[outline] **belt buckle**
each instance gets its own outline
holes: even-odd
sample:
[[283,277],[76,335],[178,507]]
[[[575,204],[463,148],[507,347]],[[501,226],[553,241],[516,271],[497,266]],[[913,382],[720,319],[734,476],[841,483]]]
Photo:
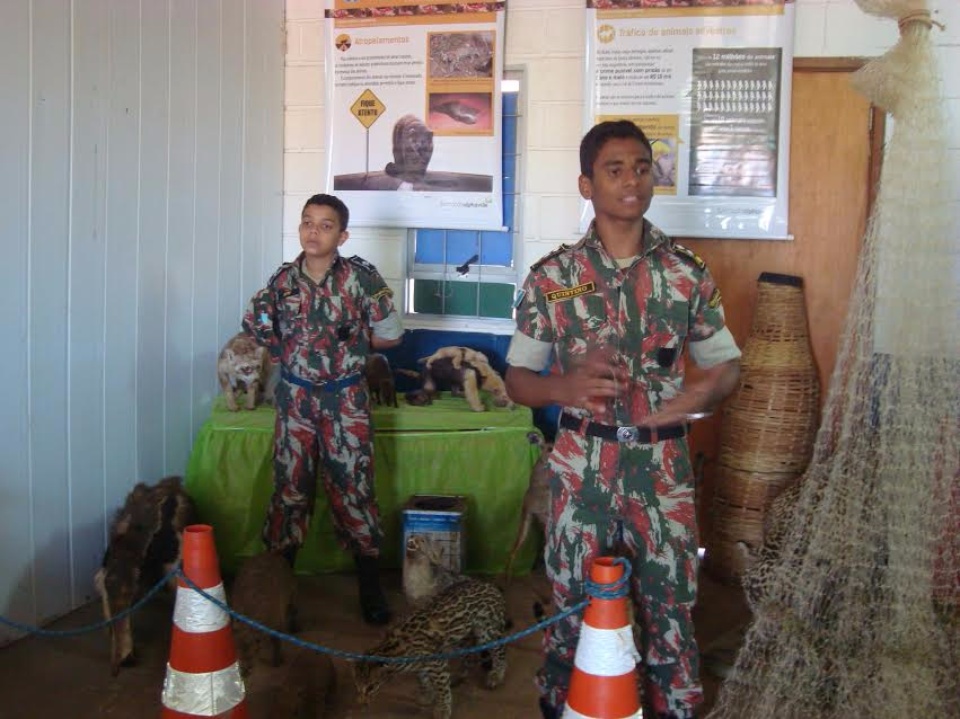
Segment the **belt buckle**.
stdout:
[[637,427],[633,426],[619,426],[616,432],[617,441],[622,443],[625,442],[635,442],[639,437],[639,431]]

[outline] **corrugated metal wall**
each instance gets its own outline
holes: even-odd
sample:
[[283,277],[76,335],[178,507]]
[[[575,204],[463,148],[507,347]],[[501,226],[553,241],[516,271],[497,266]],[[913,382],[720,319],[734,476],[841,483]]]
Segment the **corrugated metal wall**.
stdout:
[[0,615],[37,624],[92,597],[91,578],[99,564],[111,515],[135,482],[184,472],[192,440],[217,391],[215,361],[222,342],[238,329],[244,303],[282,260],[283,0],[1,0],[0,15],[0,338]]

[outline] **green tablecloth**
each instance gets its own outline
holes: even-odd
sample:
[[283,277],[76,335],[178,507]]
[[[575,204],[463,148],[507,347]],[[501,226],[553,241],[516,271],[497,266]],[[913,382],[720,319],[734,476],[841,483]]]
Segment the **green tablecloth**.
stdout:
[[[535,431],[530,410],[519,406],[513,410],[491,407],[483,413],[471,411],[463,398],[443,396],[431,406],[413,407],[401,400],[399,408],[377,407],[373,411],[376,486],[384,533],[383,566],[398,568],[401,564],[402,507],[412,495],[466,495],[467,571],[494,573],[502,571],[519,523],[521,505],[531,469],[539,454],[539,448],[529,442],[528,433]],[[243,558],[263,551],[260,532],[273,484],[272,451],[275,412],[270,406],[251,411],[227,412],[222,397],[215,399],[210,418],[203,425],[194,444],[187,470],[186,488],[198,505],[201,520],[213,525],[222,571],[233,573]],[[315,573],[353,568],[352,558],[335,542],[326,496],[321,488],[318,492],[313,522],[297,562],[297,571]],[[515,566],[519,574],[531,566],[537,543],[534,536],[520,553]]]

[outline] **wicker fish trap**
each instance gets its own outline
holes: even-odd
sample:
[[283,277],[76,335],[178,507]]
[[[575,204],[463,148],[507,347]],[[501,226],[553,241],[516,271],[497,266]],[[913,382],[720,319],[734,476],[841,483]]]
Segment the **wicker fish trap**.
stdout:
[[820,389],[818,375],[809,342],[802,279],[795,276],[762,272],[758,280],[758,296],[752,330],[742,350],[740,387],[724,407],[718,462],[730,468],[748,472],[801,473],[810,459],[818,422]]
[[775,497],[786,487],[795,481],[798,476],[796,472],[749,472],[719,465],[716,470],[714,490],[716,498],[732,506],[765,512]]

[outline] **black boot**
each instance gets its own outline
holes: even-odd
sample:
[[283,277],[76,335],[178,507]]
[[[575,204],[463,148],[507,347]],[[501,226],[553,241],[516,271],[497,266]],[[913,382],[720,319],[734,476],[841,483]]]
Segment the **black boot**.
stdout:
[[375,557],[356,555],[355,559],[358,572],[360,602],[363,619],[369,624],[382,625],[389,623],[391,617],[387,602],[380,585],[379,566],[379,559]]
[[561,715],[560,710],[552,706],[545,697],[541,697],[539,701],[540,709],[543,719],[561,719]]
[[292,569],[295,567],[296,557],[300,547],[293,545],[289,545],[280,552],[283,557],[288,563]]

